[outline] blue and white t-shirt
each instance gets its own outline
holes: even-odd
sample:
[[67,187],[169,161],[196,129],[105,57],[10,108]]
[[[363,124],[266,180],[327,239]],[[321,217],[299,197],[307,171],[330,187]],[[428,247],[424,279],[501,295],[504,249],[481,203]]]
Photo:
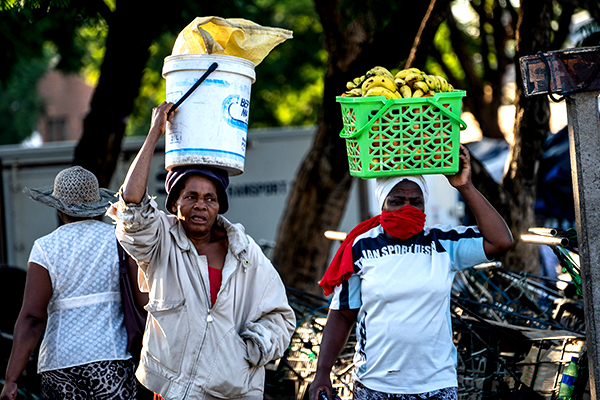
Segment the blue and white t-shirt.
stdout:
[[34,262],[47,269],[52,283],[52,294],[48,307],[48,317],[45,334],[40,349],[38,364],[38,372],[65,368],[97,361],[127,359],[131,357],[126,349],[127,336],[121,303],[117,244],[114,226],[95,220],[87,220],[65,224],[48,235],[35,240],[28,262]]
[[370,389],[387,393],[404,394],[417,394],[448,387],[457,386],[456,367],[456,349],[452,340],[452,329],[449,305],[452,283],[456,271],[489,261],[484,253],[482,236],[476,227],[456,227],[436,225],[432,227],[426,227],[423,232],[405,240],[387,238],[380,225],[357,237],[353,244],[354,275],[335,289],[330,309],[359,309],[356,331],[357,343],[354,359],[354,378]]

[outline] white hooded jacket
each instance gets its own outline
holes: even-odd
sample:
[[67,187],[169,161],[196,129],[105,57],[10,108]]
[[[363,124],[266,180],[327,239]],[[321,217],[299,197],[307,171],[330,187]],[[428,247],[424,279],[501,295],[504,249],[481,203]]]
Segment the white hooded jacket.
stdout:
[[141,384],[167,399],[209,399],[218,398],[263,399],[265,371],[264,365],[284,354],[295,328],[295,316],[288,303],[285,288],[278,273],[253,239],[246,234],[241,224],[232,224],[220,214],[215,222],[227,231],[229,246],[224,265],[222,283],[215,304],[211,307],[208,267],[205,256],[200,256],[175,216],[169,216],[158,210],[154,200],[147,196],[141,204],[125,204],[122,199],[109,210],[109,215],[117,221],[117,238],[130,255],[137,261],[140,268],[140,290],[149,291],[148,316],[139,366],[136,375]]

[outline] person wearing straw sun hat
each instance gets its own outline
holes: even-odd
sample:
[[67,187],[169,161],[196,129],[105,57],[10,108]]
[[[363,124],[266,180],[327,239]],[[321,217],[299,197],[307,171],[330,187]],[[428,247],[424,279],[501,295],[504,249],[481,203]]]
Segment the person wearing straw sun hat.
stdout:
[[116,193],[99,187],[96,176],[79,165],[62,170],[55,178],[54,185],[37,189],[25,188],[24,193],[37,202],[56,209],[63,224],[51,233],[36,240],[29,256],[24,300],[14,331],[13,345],[0,400],[17,399],[17,381],[43,332],[44,337],[39,350],[38,371],[41,375],[44,395],[50,399],[78,398],[111,399],[134,399],[137,391],[133,363],[126,348],[127,336],[121,304],[117,243],[113,226],[98,220],[106,211]]
[[330,375],[333,364],[345,344],[352,326],[356,322],[357,347],[354,358],[353,381],[353,400],[377,399],[400,400],[418,399],[439,400],[457,400],[456,349],[453,343],[449,301],[453,278],[456,271],[476,265],[503,254],[512,247],[512,236],[503,219],[471,182],[470,156],[465,146],[460,146],[460,172],[446,176],[450,185],[459,191],[476,218],[478,226],[425,225],[425,208],[429,195],[429,189],[422,175],[376,178],[375,194],[382,213],[367,220],[353,229],[342,243],[319,284],[331,298],[330,309],[321,342],[316,374],[309,390],[309,400],[316,400],[323,390],[331,400],[332,390]]
[[133,163],[119,192],[119,201],[107,212],[117,223],[117,236],[121,244],[137,262],[140,268],[140,285],[149,292],[148,317],[140,363],[135,375],[141,383],[156,394],[155,398],[174,399],[217,399],[260,400],[264,399],[265,364],[284,355],[295,328],[295,314],[288,303],[285,287],[278,273],[253,239],[245,233],[242,225],[230,223],[223,215],[229,208],[226,190],[229,183],[228,173],[220,168],[200,164],[172,167],[165,180],[167,213],[160,210],[153,198],[148,195],[147,187],[151,161],[157,142],[176,113],[168,114],[171,103],[165,102],[154,109],[150,131]]
[[98,187],[98,181],[92,173],[79,166],[75,166],[62,171],[57,175],[53,186],[46,187],[37,189],[33,188],[25,188],[24,191],[30,198],[43,204],[55,208],[60,212],[72,217],[91,218],[104,215],[110,202],[115,200],[115,192],[107,189]]

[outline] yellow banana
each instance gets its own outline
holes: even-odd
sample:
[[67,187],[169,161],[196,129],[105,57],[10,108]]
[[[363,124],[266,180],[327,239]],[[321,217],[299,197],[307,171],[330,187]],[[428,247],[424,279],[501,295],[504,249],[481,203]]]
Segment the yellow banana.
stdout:
[[412,97],[414,98],[419,97],[423,97],[424,93],[422,90],[418,89],[414,91],[413,90]]
[[415,81],[420,81],[424,80],[423,75],[421,74],[412,72],[403,79],[408,83],[406,84],[411,84]]
[[384,76],[392,80],[393,81],[394,80],[394,76],[389,70],[385,68],[380,66],[377,66],[372,68],[367,72],[365,76],[368,78],[374,76]]
[[413,90],[420,90],[424,93],[427,93],[430,89],[428,85],[425,81],[414,81],[412,85]]
[[354,88],[350,90],[346,92],[345,91],[346,97],[361,97],[362,95],[362,90],[359,88]]
[[426,82],[428,87],[429,85],[429,90],[434,90],[437,92],[439,89],[440,91],[440,83],[434,75],[425,75],[425,84]]
[[406,82],[404,79],[400,78],[395,78],[395,80],[394,80],[398,88],[399,88],[407,83]]
[[435,76],[434,74],[433,78],[435,79],[436,83],[436,90],[437,92],[441,92],[442,90],[442,80],[440,76]]
[[403,99],[404,98],[408,98],[412,97],[412,92],[411,88],[407,85],[406,85],[399,87],[399,91]]
[[408,70],[414,73],[420,74],[424,74],[423,73],[420,69],[413,67],[409,68],[408,69]]
[[364,80],[364,76],[360,76],[362,77],[358,77],[354,78],[352,82],[354,83],[355,87],[360,87],[362,84]]
[[390,79],[384,76],[373,76],[367,79],[363,83],[361,87],[363,94],[373,87],[383,87],[393,92],[397,91],[397,87],[393,79]]
[[454,85],[452,85],[448,83],[448,90],[446,91],[451,92],[453,92],[455,90],[453,86]]
[[431,96],[435,95],[436,91],[434,90],[430,90],[426,93]]
[[348,90],[352,90],[352,89],[356,88],[356,84],[352,81],[348,81],[346,84],[346,86]]
[[403,70],[398,71],[395,76],[395,78],[405,79],[407,75],[408,75],[413,72],[407,69],[403,69]]
[[369,90],[363,95],[367,97],[374,96],[383,96],[388,99],[400,98],[398,93],[397,92],[393,92],[384,87],[380,86],[374,86],[369,89]]
[[434,88],[434,82],[430,75],[426,74],[424,74],[424,81],[428,86],[428,90]]
[[440,91],[445,92],[449,91],[448,90],[448,83],[444,77],[438,75],[438,76],[435,77],[440,81]]

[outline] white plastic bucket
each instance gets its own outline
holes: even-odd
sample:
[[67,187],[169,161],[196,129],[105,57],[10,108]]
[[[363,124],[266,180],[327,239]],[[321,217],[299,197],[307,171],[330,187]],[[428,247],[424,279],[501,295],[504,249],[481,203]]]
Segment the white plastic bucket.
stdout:
[[223,168],[231,175],[240,175],[244,169],[251,86],[255,79],[254,63],[245,59],[224,55],[191,54],[172,55],[165,58],[162,75],[166,80],[166,100],[175,104],[206,71],[214,61],[219,65],[179,107],[165,134],[165,167],[168,171],[175,166],[195,164],[199,164]]

